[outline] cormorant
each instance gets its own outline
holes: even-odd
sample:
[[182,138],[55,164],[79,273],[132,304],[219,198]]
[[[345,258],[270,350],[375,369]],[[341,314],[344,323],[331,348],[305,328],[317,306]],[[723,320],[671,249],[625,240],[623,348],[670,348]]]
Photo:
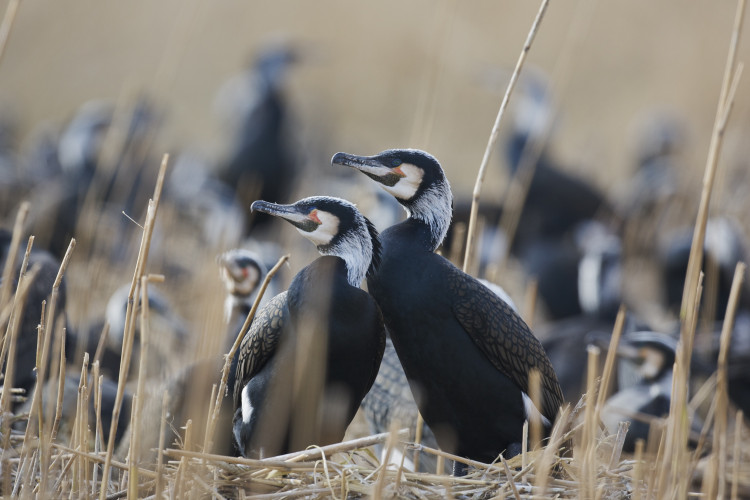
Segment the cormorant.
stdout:
[[[649,331],[639,331],[624,333],[617,350],[618,362],[618,391],[609,398],[602,409],[601,418],[606,428],[612,433],[616,433],[619,421],[630,421],[630,427],[623,446],[623,451],[634,452],[636,439],[648,439],[650,423],[641,417],[661,418],[669,413],[671,397],[673,370],[676,354],[677,340],[668,334]],[[696,415],[691,415],[691,432],[695,435],[700,435],[702,424]]]
[[234,435],[243,456],[271,455],[316,444],[322,445],[340,441],[377,374],[385,344],[385,334],[380,311],[370,295],[358,288],[365,276],[373,273],[379,263],[380,243],[374,226],[348,201],[329,197],[309,197],[290,205],[280,205],[263,201],[254,202],[251,208],[283,219],[294,225],[301,234],[313,242],[322,256],[301,270],[293,279],[288,290],[276,296],[257,315],[240,348],[234,393],[235,408]]
[[[393,421],[400,427],[407,427],[410,433],[408,440],[414,440],[416,436],[416,428],[418,417],[418,409],[415,399],[410,390],[408,380],[391,340],[387,337],[385,349],[379,372],[371,389],[362,402],[361,407],[372,434],[390,432]],[[419,452],[419,471],[435,473],[437,461],[434,455],[424,452]],[[506,291],[496,284],[483,280],[479,280],[486,286],[507,303],[517,312],[516,306]],[[421,444],[435,449],[438,445],[434,434],[427,424],[423,424]],[[410,454],[403,460],[407,468],[414,470],[412,459]],[[401,465],[401,456],[392,456],[391,463]],[[381,448],[381,462],[385,451]]]
[[[383,253],[380,268],[368,278],[368,289],[380,306],[384,320],[425,420],[435,433],[441,448],[472,459],[491,463],[503,452],[510,455],[520,452],[523,422],[535,418],[548,432],[563,400],[556,375],[542,346],[518,314],[486,287],[434,252],[445,236],[451,217],[452,193],[442,168],[434,157],[422,151],[410,149],[394,149],[369,157],[337,152],[331,163],[355,168],[379,183],[403,205],[410,217],[382,233]],[[540,409],[536,408],[529,395],[529,371],[537,369],[541,376]],[[455,465],[454,473],[463,473],[462,466]]]
[[[217,178],[234,189],[235,195],[241,206],[247,206],[254,200],[260,199],[286,203],[294,187],[297,167],[288,136],[288,106],[284,97],[283,86],[289,67],[298,59],[298,51],[287,45],[273,45],[260,52],[251,68],[241,75],[229,81],[220,92],[217,98],[218,104],[229,118],[231,130],[235,135],[232,141],[227,157],[216,170]],[[266,224],[274,219],[264,214],[255,214],[247,219],[246,232],[258,225]]]

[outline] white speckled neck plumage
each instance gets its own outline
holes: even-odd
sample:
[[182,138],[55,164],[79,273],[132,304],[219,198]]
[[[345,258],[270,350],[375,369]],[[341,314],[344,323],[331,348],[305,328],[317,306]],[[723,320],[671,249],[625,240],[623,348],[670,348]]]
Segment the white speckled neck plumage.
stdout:
[[359,287],[366,274],[372,260],[373,254],[373,247],[370,234],[368,231],[364,218],[361,214],[357,213],[356,217],[357,223],[354,229],[342,235],[334,242],[328,245],[322,245],[317,247],[319,251],[322,255],[329,255],[336,256],[344,260],[347,268],[348,281],[351,286]]
[[431,240],[432,246],[431,251],[437,249],[445,237],[449,228],[452,216],[452,193],[447,179],[443,179],[429,187],[412,203],[405,207],[409,217],[424,222],[431,230]]

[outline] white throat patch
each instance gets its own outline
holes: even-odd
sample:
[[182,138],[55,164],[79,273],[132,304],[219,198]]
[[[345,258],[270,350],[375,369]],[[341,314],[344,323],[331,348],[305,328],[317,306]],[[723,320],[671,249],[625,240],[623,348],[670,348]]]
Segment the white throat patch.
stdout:
[[422,181],[424,174],[423,170],[411,164],[403,163],[399,168],[405,175],[405,177],[399,179],[397,183],[393,186],[387,186],[383,185],[383,187],[388,193],[401,200],[408,200],[412,198],[417,191]]
[[328,212],[319,210],[315,213],[321,222],[321,223],[313,232],[307,232],[298,228],[297,229],[300,233],[312,242],[315,246],[322,246],[330,244],[333,239],[338,232],[340,222],[338,217]]

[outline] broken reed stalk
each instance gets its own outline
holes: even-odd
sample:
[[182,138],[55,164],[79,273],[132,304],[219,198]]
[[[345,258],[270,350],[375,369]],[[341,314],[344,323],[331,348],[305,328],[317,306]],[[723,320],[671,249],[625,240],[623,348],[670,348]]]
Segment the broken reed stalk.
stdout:
[[[21,285],[22,278],[26,274],[31,251],[33,245],[34,237],[32,234],[29,238],[24,256],[19,273],[17,286],[13,302],[9,302],[6,309],[8,312],[7,318],[9,319],[8,326],[11,326],[13,309],[17,307],[16,303]],[[0,317],[0,332],[2,332],[2,347],[0,350],[0,367],[5,365],[1,364],[5,361],[7,363],[11,359],[6,359],[6,355],[9,348],[8,335],[11,330],[9,328],[3,329],[2,325],[5,325],[5,317]],[[35,276],[28,280],[27,288],[34,281]],[[17,308],[20,312],[23,309]]]
[[624,325],[626,311],[624,306],[621,305],[618,312],[609,345],[605,360],[605,364],[603,369],[595,406],[595,422],[599,421],[602,408],[608,395],[608,391],[617,355],[617,351]]
[[139,454],[140,416],[145,396],[144,392],[150,340],[149,327],[149,314],[150,308],[148,298],[148,283],[149,279],[146,275],[141,278],[140,295],[141,308],[140,321],[140,348],[138,374],[136,395],[133,399],[133,417],[131,418],[130,425],[133,430],[131,434],[131,446],[128,455],[128,462],[131,466],[130,477],[130,484],[136,483],[131,488],[129,494],[137,496],[138,475],[137,470],[140,458]]
[[709,498],[719,497],[726,498],[726,482],[728,475],[726,471],[727,454],[728,410],[729,403],[727,370],[728,366],[728,356],[738,301],[744,280],[745,264],[739,261],[736,266],[720,338],[720,349],[718,358],[717,383],[715,394],[716,416],[713,435],[712,458],[709,464],[710,472],[708,476],[712,481],[704,481],[704,490]]
[[7,7],[2,23],[0,26],[0,61],[4,56],[6,48],[14,22],[16,18],[18,9],[20,4],[20,0],[10,0]]
[[156,474],[155,498],[160,499],[162,498],[163,485],[163,461],[166,431],[166,427],[168,403],[168,394],[166,390],[162,393],[162,407],[157,455]]
[[492,129],[480,166],[473,192],[463,265],[463,271],[468,273],[473,242],[475,235],[479,201],[482,187],[488,164],[498,138],[500,123],[506,109],[512,92],[518,79],[519,75],[535,37],[549,3],[549,0],[542,0],[541,4],[527,37],[507,87]]
[[[4,373],[2,391],[0,398],[0,432],[3,436],[2,449],[2,458],[0,462],[2,469],[2,495],[7,498],[10,494],[11,472],[8,453],[10,448],[10,411],[11,389],[13,387],[14,379],[16,349],[23,308],[26,302],[29,289],[38,272],[38,267],[26,275],[26,269],[30,247],[33,241],[33,236],[29,241],[26,256],[22,265],[18,286],[16,290],[13,302],[13,310],[4,339],[7,343],[8,356]],[[5,359],[4,355],[0,360]]]
[[[681,310],[681,318],[687,318],[691,311],[694,300],[691,299],[695,291],[703,255],[703,248],[710,201],[725,129],[732,106],[733,99],[732,82],[737,71],[735,64],[738,44],[742,30],[746,0],[739,0],[735,17],[720,93],[703,180],[703,185],[688,264],[688,269],[684,286]],[[691,352],[692,342],[685,347]]]
[[55,410],[55,415],[51,432],[51,441],[55,441],[62,416],[64,392],[65,390],[65,375],[66,371],[65,344],[66,329],[63,329],[63,336],[60,345],[58,379],[57,390],[57,396]]
[[738,410],[736,414],[735,423],[735,428],[733,454],[732,480],[731,489],[731,500],[738,500],[739,478],[740,472],[741,452],[740,445],[742,441],[741,439],[744,416],[743,410]]
[[581,455],[581,465],[580,486],[582,494],[586,498],[595,498],[596,474],[596,463],[595,459],[596,435],[598,424],[596,420],[596,410],[595,398],[597,382],[597,369],[600,352],[599,348],[590,344],[587,348],[588,355],[586,395],[587,393],[587,403],[584,412],[584,422],[582,434]]
[[665,456],[665,466],[669,463],[672,470],[670,484],[686,493],[687,486],[677,470],[680,465],[684,465],[681,456],[687,444],[687,433],[683,428],[685,417],[690,367],[690,355],[692,351],[697,314],[696,299],[701,263],[703,259],[703,249],[710,202],[725,130],[728,122],[741,69],[736,67],[736,56],[744,18],[745,0],[739,0],[734,22],[709,149],[703,181],[703,185],[690,253],[681,306],[681,337],[678,347],[675,379],[680,382],[673,393],[669,419],[668,439],[672,440]]
[[[244,338],[253,320],[259,306],[261,300],[271,280],[281,267],[289,258],[289,253],[282,256],[267,274],[263,281],[257,296],[250,311],[247,316],[234,342],[229,351],[225,356],[225,361],[222,370],[222,374],[214,405],[214,410],[210,417],[210,425],[206,432],[206,444],[210,444],[219,414],[221,406],[221,399],[226,396],[227,384],[232,361]],[[236,383],[241,383],[241,381],[236,381]]]
[[[102,478],[102,484],[107,482],[110,471],[116,431],[119,419],[132,350],[132,344],[134,332],[136,307],[134,307],[134,296],[141,277],[145,276],[145,269],[148,258],[153,231],[164,182],[169,155],[165,154],[162,159],[156,184],[153,199],[149,201],[145,225],[136,262],[136,266],[128,296],[126,311],[121,360],[117,391],[112,412],[112,420],[107,447],[107,455],[104,466]],[[100,500],[105,500],[106,494],[106,488],[102,487],[100,491]]]
[[45,432],[46,425],[43,416],[43,391],[46,372],[49,357],[50,345],[55,323],[56,304],[58,300],[60,287],[76,242],[75,238],[71,240],[62,261],[53,285],[48,308],[46,312],[47,316],[43,330],[43,342],[39,359],[36,367],[37,379],[34,390],[37,403],[36,412],[39,424],[40,452],[40,463],[41,473],[39,491],[43,498],[47,493],[47,482],[49,467],[49,433]]
[[[30,205],[28,201],[24,201],[20,206],[16,217],[12,234],[10,245],[2,273],[2,279],[0,279],[0,311],[4,310],[9,301],[11,293],[11,277],[17,258],[24,224],[28,215]],[[0,322],[1,327],[5,322]]]
[[523,318],[530,329],[533,329],[534,318],[538,296],[538,278],[532,278],[528,283],[525,290],[524,303],[524,311]]

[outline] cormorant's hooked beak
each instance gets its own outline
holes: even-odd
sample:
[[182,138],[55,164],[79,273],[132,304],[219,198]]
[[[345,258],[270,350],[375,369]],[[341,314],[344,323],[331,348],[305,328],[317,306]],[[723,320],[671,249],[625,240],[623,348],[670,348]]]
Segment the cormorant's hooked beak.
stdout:
[[301,230],[308,232],[314,231],[321,223],[320,219],[316,215],[317,210],[308,211],[295,204],[283,205],[285,204],[277,204],[261,200],[257,200],[251,204],[251,211],[257,211],[281,218],[286,220]]
[[387,186],[393,186],[402,178],[407,176],[401,169],[400,165],[396,167],[391,167],[386,165],[380,160],[378,156],[359,156],[342,152],[338,152],[332,158],[331,163],[334,165],[342,165],[357,169],[378,182]]

